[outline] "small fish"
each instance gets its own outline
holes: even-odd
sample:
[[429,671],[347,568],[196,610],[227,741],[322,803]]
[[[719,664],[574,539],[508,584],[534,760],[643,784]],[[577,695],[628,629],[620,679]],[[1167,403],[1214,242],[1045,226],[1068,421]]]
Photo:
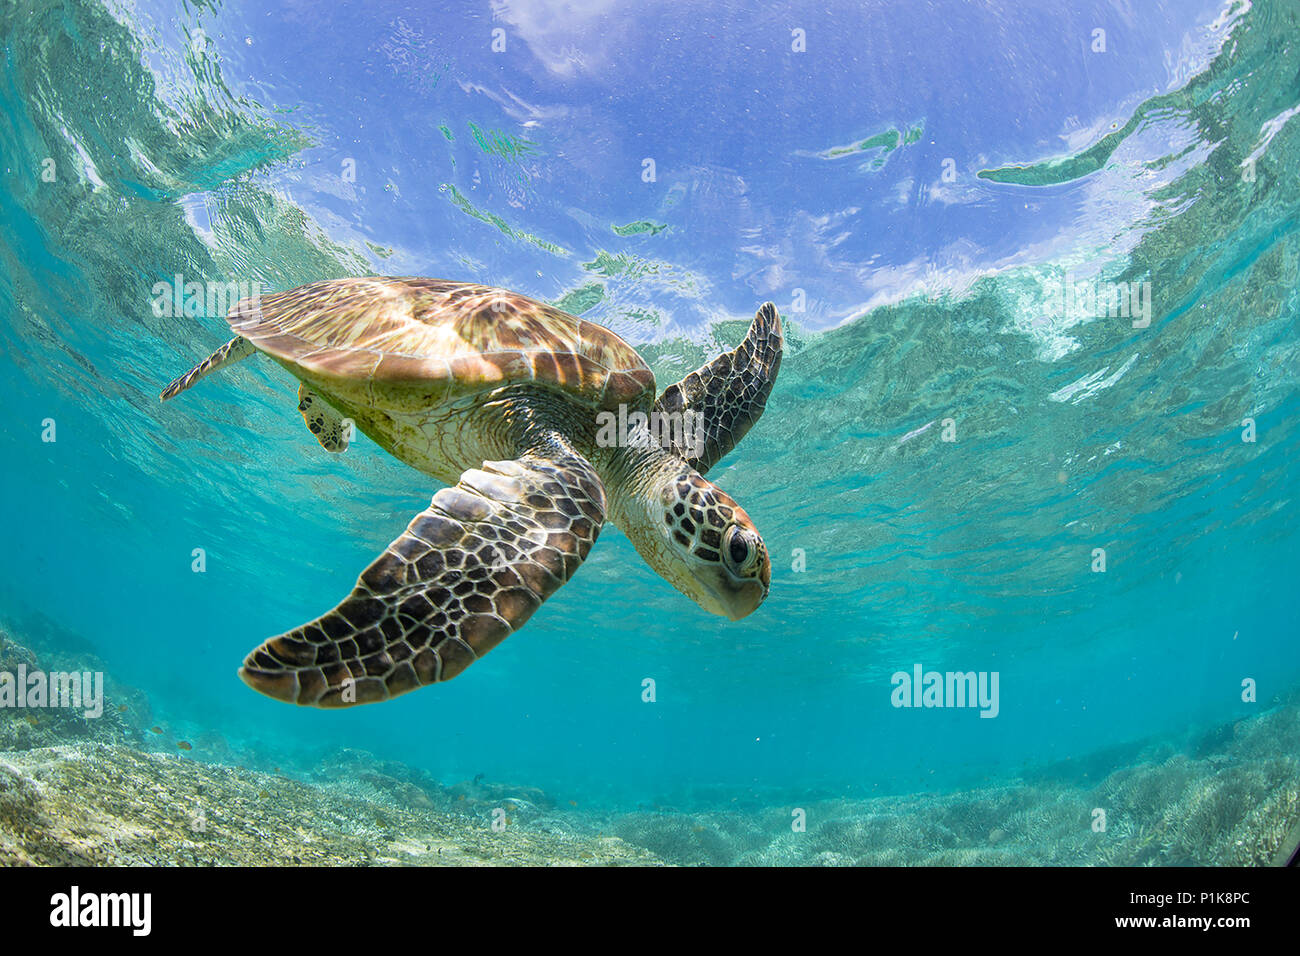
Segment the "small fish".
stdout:
[[154,727],[150,728],[153,733],[162,735],[163,729],[159,726],[155,725]]
[[177,743],[178,748],[185,751],[189,751],[193,749],[192,744],[187,741],[182,740]]
[[577,807],[579,803],[575,800],[570,800],[569,803],[570,806]]
[[118,711],[122,713],[126,712],[128,710],[128,706],[125,704],[123,704],[118,706]]

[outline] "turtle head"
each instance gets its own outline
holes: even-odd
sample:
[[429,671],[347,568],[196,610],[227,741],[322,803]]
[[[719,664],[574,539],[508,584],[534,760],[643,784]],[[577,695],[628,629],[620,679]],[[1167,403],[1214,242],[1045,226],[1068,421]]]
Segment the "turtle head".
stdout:
[[653,528],[625,529],[644,558],[667,580],[709,612],[737,620],[753,612],[768,595],[771,572],[770,560],[763,539],[745,511],[729,496],[681,461],[675,470],[643,501]]

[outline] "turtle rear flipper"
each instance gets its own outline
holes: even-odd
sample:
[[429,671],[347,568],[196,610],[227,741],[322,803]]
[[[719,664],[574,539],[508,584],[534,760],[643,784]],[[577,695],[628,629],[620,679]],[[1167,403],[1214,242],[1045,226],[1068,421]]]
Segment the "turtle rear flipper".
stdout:
[[333,453],[341,453],[347,450],[350,440],[349,422],[323,400],[304,383],[299,385],[299,410],[307,426],[323,448]]
[[656,402],[656,412],[699,416],[703,430],[701,447],[673,449],[702,475],[734,448],[761,416],[779,370],[783,351],[783,335],[780,317],[772,302],[761,305],[745,338],[737,348],[721,355],[666,389]]
[[226,366],[237,362],[254,354],[256,350],[249,340],[238,336],[228,342],[186,373],[169,384],[160,394],[160,399],[165,401],[188,389],[203,377]]
[[438,491],[431,503],[360,577],[352,593],[336,608],[315,621],[267,641],[246,658],[239,676],[255,690],[286,702],[323,707],[343,707],[386,700],[423,686],[452,678],[523,625],[535,610],[574,574],[587,555],[605,519],[607,498],[593,466],[559,436],[551,436],[547,445],[512,461],[485,462],[482,469],[466,470],[457,486]]

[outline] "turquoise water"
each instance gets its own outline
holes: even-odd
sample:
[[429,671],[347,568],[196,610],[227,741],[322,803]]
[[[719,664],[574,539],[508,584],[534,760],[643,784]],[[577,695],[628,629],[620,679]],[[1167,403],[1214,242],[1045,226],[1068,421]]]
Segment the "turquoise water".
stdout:
[[[1153,741],[1186,750],[1209,729],[1285,705],[1300,686],[1296,505],[1300,139],[1300,10],[1291,2],[1152,5],[1127,20],[1102,7],[1040,4],[1013,30],[984,8],[954,3],[924,22],[878,9],[803,16],[809,51],[791,52],[791,25],[718,5],[669,30],[648,14],[576,14],[559,26],[526,3],[433,16],[414,7],[346,5],[310,15],[263,6],[108,4],[0,4],[0,336],[4,336],[1,493],[7,506],[0,616],[12,629],[92,652],[191,739],[206,731],[303,765],[340,746],[402,760],[449,781],[485,774],[616,808],[889,793],[946,793]],[[643,352],[663,387],[739,340],[758,303],[774,300],[787,322],[787,355],[763,420],[710,477],[748,509],[774,555],[771,597],[738,624],[709,616],[654,575],[611,526],[579,573],[524,629],[458,679],[384,704],[331,713],[290,707],[252,693],[234,675],[250,648],[331,608],[436,488],[363,438],[339,458],[318,449],[296,413],[295,383],[271,362],[243,362],[163,406],[157,391],[227,338],[220,315],[158,316],[152,307],[157,282],[258,282],[277,290],[324,278],[377,273],[431,275],[511,287],[611,327]],[[891,675],[923,669],[999,673],[999,712],[892,707]],[[1065,278],[1086,290],[1123,281],[1150,305],[1145,327],[1059,296]],[[507,31],[505,53],[489,52],[493,27]]]

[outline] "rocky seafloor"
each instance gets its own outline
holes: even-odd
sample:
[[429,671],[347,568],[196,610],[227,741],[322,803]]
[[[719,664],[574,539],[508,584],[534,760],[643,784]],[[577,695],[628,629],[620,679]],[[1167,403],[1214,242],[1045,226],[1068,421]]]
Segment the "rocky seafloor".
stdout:
[[[795,806],[751,795],[744,806],[692,812],[679,809],[616,813],[574,809],[529,786],[477,780],[448,784],[417,768],[356,751],[339,751],[313,768],[259,769],[257,755],[238,755],[215,733],[179,743],[181,753],[159,752],[147,696],[106,676],[104,715],[93,720],[66,709],[0,709],[0,865],[1096,865],[1264,865],[1281,863],[1300,839],[1300,708],[1295,701],[1208,732],[1189,751],[1162,744],[1131,748],[1120,770],[1106,764],[1045,767],[1016,781],[949,793],[854,798],[826,795],[800,802],[805,828],[792,828]],[[85,654],[35,653],[0,632],[0,671],[104,668]],[[721,806],[684,795],[678,806]],[[1097,828],[1098,809],[1105,813],[1105,829]]]

